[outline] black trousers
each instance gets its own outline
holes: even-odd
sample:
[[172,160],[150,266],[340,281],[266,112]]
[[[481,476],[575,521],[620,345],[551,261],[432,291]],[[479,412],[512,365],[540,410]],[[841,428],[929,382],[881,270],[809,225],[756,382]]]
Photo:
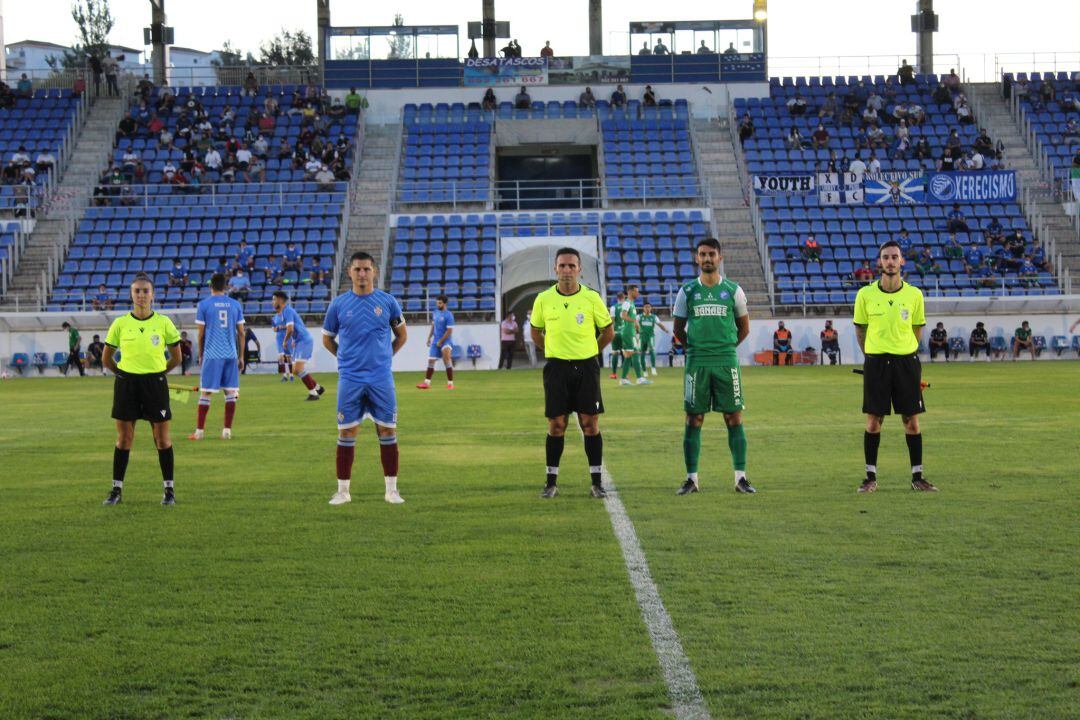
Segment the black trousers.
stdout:
[[77,368],[80,375],[85,375],[85,369],[84,369],[80,358],[78,349],[69,350],[69,354],[65,368],[65,372],[73,366]]
[[515,342],[513,341],[501,341],[501,346],[500,355],[498,363],[498,368],[502,369],[505,360],[506,369],[511,369],[513,358]]

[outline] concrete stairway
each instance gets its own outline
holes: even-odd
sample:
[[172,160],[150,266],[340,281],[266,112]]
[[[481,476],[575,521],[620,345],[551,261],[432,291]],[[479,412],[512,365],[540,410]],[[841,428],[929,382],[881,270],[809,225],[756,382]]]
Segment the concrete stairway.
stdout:
[[87,204],[99,175],[110,160],[117,125],[127,106],[127,101],[120,98],[98,97],[89,111],[87,119],[74,146],[70,163],[66,169],[53,199],[35,225],[8,292],[0,301],[0,311],[28,310],[27,304],[37,302],[43,271],[60,256],[61,261],[69,240],[67,235],[72,219],[77,222]]
[[709,189],[714,230],[723,250],[725,272],[743,288],[752,309],[759,312],[770,307],[765,276],[753,228],[751,211],[745,202],[737,167],[736,154],[739,150],[733,145],[726,121],[695,119],[692,123],[693,140],[697,147],[702,181]]
[[[358,251],[367,252],[375,258],[377,267],[385,267],[384,273],[388,274],[387,258],[383,258],[383,247],[391,204],[391,194],[398,172],[401,126],[397,124],[390,125],[366,125],[359,170],[350,187],[350,216],[345,220],[348,224],[344,257],[346,261],[351,254]],[[344,273],[341,279],[343,289],[349,287],[350,280]],[[387,282],[388,278],[383,277],[380,281]]]
[[977,111],[976,122],[987,129],[991,138],[1004,144],[1004,158],[1006,167],[1017,171],[1022,187],[1045,190],[1035,194],[1035,207],[1029,209],[1036,211],[1042,218],[1046,232],[1055,241],[1057,252],[1062,254],[1063,268],[1055,268],[1063,273],[1071,271],[1075,278],[1080,270],[1080,243],[1077,239],[1075,230],[1059,201],[1046,191],[1048,178],[1043,176],[1025,140],[1021,129],[1015,121],[1008,103],[1002,96],[1000,85],[996,83],[967,83],[963,89],[966,95],[973,100]]

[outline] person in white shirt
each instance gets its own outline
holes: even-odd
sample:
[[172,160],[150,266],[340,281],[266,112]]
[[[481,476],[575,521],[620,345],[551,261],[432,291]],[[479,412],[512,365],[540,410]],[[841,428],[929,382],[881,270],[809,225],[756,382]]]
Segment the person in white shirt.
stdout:
[[207,168],[216,172],[221,170],[222,163],[222,159],[220,154],[215,147],[211,147],[206,153],[204,157],[204,164]]
[[533,341],[531,333],[531,310],[526,312],[526,316],[522,327],[525,346],[531,367],[535,367],[537,360],[535,344]]
[[804,115],[808,104],[797,91],[796,96],[788,100],[786,104],[790,114],[794,116]]
[[252,144],[251,149],[253,154],[264,159],[268,154],[269,144],[263,135],[259,135],[257,139]]
[[884,101],[882,97],[871,91],[865,104],[867,108],[872,108],[879,113],[884,107]]
[[236,154],[237,166],[242,171],[246,170],[252,159],[252,153],[247,147],[242,145]]
[[322,168],[322,164],[317,158],[310,158],[304,166],[305,172],[304,180],[310,180],[314,179],[316,175]]
[[54,166],[56,162],[56,158],[50,151],[45,150],[39,152],[35,161],[35,164],[39,170],[47,170]]
[[321,164],[319,171],[315,175],[315,180],[318,184],[318,188],[319,190],[328,192],[333,191],[335,178],[334,174],[325,164]]
[[895,131],[895,135],[898,140],[904,139],[908,139],[910,135],[910,132],[907,126],[906,120],[901,119]]
[[979,170],[983,170],[985,166],[985,158],[978,150],[972,152],[968,162],[968,169],[977,171]]
[[17,151],[13,153],[11,160],[12,163],[18,165],[30,165],[30,157],[24,147],[20,147]]
[[881,173],[881,163],[877,158],[875,154],[871,154],[869,163],[867,166],[867,171],[872,174]]
[[162,170],[163,176],[165,180],[170,180],[176,174],[177,170],[175,165],[171,161],[167,161]]
[[865,175],[867,168],[866,164],[860,157],[856,156],[850,163],[848,167],[848,172],[861,176]]

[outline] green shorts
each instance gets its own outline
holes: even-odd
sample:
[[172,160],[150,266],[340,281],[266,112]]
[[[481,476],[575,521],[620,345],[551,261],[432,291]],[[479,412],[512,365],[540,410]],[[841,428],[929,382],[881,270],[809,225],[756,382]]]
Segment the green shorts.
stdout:
[[616,336],[619,341],[620,348],[624,352],[634,352],[638,351],[639,345],[639,339],[636,332],[623,332]]
[[643,353],[647,353],[653,350],[655,341],[654,337],[640,336],[640,347],[639,352]]
[[612,352],[622,352],[622,342],[621,337],[619,333],[615,333],[611,344],[611,348]]
[[736,365],[715,365],[703,366],[687,362],[684,377],[684,406],[686,414],[703,414],[712,411],[733,413],[744,409],[744,400],[742,390],[740,368]]

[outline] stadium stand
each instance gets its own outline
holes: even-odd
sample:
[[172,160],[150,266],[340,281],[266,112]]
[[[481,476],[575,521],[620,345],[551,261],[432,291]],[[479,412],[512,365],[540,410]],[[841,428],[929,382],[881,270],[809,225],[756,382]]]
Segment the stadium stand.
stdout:
[[405,105],[403,119],[403,153],[401,175],[401,203],[458,202],[482,202],[488,200],[491,171],[491,123],[478,106],[466,108],[465,104],[457,103],[452,106],[447,104]]
[[[1021,278],[1002,247],[990,252],[982,234],[995,218],[1006,231],[1020,229],[1025,241],[1024,254],[1040,259],[1040,249],[1017,203],[980,204],[964,206],[969,232],[956,232],[957,241],[965,250],[975,243],[986,252],[989,274],[969,274],[963,260],[944,256],[949,236],[946,226],[947,206],[916,205],[862,206],[819,206],[816,195],[789,194],[758,197],[778,304],[844,305],[853,303],[858,286],[851,275],[864,259],[875,261],[879,244],[907,229],[914,252],[927,247],[933,260],[922,274],[911,263],[907,278],[933,295],[1032,295],[1055,294],[1059,291],[1044,257],[1036,279]],[[860,112],[870,91],[880,94],[885,102],[881,117],[890,117],[897,103],[916,104],[925,111],[925,121],[908,128],[912,139],[926,138],[931,154],[923,160],[897,151],[895,137],[888,137],[887,148],[876,151],[883,171],[933,170],[953,131],[957,131],[963,150],[969,150],[978,130],[977,124],[958,125],[951,102],[938,102],[933,95],[939,84],[937,76],[916,76],[916,84],[904,86],[881,75],[770,79],[770,97],[734,100],[734,113],[739,117],[750,116],[756,130],[743,144],[749,174],[792,175],[827,171],[830,159],[840,171],[857,155],[858,115],[847,125],[834,118],[818,119],[818,111],[829,94],[834,93],[839,106],[847,93],[858,93]],[[809,139],[820,121],[831,134],[829,148],[813,149],[806,140],[803,149],[789,148],[786,138],[793,126]],[[805,260],[800,250],[811,233],[820,245],[820,262]],[[806,114],[793,117],[786,103],[798,94],[807,101]],[[861,158],[868,161],[870,153],[863,148]]]
[[53,155],[57,164],[61,155],[61,146],[69,136],[78,112],[80,100],[70,89],[58,90],[38,89],[29,98],[11,96],[0,104],[0,155],[3,159],[3,178],[0,187],[0,211],[18,212],[24,204],[33,208],[37,201],[36,193],[28,191],[23,178],[22,163],[17,167],[13,160],[16,154],[23,154],[28,158],[26,165],[34,170],[33,185],[38,188],[44,186],[55,169],[37,163],[38,154]]
[[[292,291],[299,312],[322,312],[329,299],[329,276],[323,285],[307,282],[314,257],[332,275],[347,185],[339,181],[331,192],[319,191],[315,183],[251,185],[218,185],[214,194],[193,195],[176,192],[170,187],[151,187],[145,207],[91,207],[79,223],[70,251],[53,291],[48,310],[78,310],[88,305],[100,284],[104,284],[113,296],[122,300],[126,283],[134,271],[149,272],[159,287],[158,301],[162,308],[193,304],[204,292],[204,286],[222,258],[230,265],[244,240],[255,249],[255,270],[251,278],[253,288],[245,307],[249,314],[270,312],[270,295],[278,286],[265,282],[265,274],[259,270],[272,253],[281,259],[290,240],[296,243],[304,258],[304,271],[291,270],[283,272],[283,285]],[[168,287],[168,272],[175,257],[181,258],[189,272],[187,287]]]
[[[1055,177],[1062,180],[1068,179],[1075,155],[1080,148],[1080,127],[1070,128],[1068,124],[1070,120],[1080,126],[1080,85],[1075,84],[1073,78],[1079,73],[1064,71],[1055,73],[1006,73],[1003,77],[1004,86],[1017,95],[1020,110],[1030,123],[1037,138],[1045,150],[1054,169]],[[1046,97],[1042,92],[1048,78],[1052,79],[1053,94],[1048,88]]]
[[389,292],[403,299],[406,313],[422,313],[430,309],[433,297],[442,292],[449,296],[451,310],[467,312],[490,312],[495,310],[497,240],[507,237],[602,235],[607,289],[612,298],[628,283],[638,283],[642,289],[641,302],[647,300],[658,306],[669,306],[679,283],[671,278],[692,277],[696,272],[692,255],[695,240],[709,235],[707,210],[682,210],[579,212],[490,213],[457,215],[399,215],[395,221]]

